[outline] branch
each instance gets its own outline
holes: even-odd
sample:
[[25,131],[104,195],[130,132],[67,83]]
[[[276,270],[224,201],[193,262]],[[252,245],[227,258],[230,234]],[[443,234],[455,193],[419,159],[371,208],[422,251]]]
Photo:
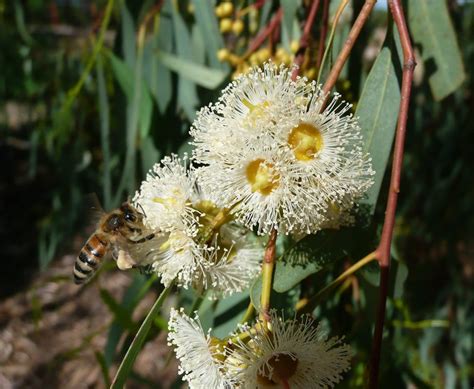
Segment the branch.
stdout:
[[248,49],[244,55],[243,54],[242,60],[244,60],[250,56],[254,51],[258,49],[271,34],[281,21],[283,14],[281,6],[276,13],[270,21],[266,27],[250,44]]
[[324,0],[323,7],[323,18],[322,23],[319,43],[318,48],[318,52],[316,64],[316,68],[319,70],[322,62],[323,54],[325,50],[325,45],[328,28],[329,17],[329,0]]
[[313,0],[308,17],[305,23],[303,33],[300,39],[298,51],[295,56],[294,63],[298,67],[293,70],[292,79],[295,80],[299,73],[302,62],[303,64],[304,55],[309,43],[309,38],[312,27],[314,23],[316,14],[319,6],[320,0]]
[[267,245],[262,266],[262,279],[261,306],[260,319],[265,323],[271,318],[269,313],[270,307],[270,301],[272,286],[273,276],[273,272],[275,264],[275,260],[276,244],[277,233],[276,229],[273,229],[270,235]]
[[390,263],[391,258],[390,253],[399,190],[404,150],[404,145],[409,104],[414,69],[416,64],[410,39],[401,3],[401,0],[389,0],[388,4],[398,31],[400,36],[404,59],[399,116],[397,125],[392,167],[390,186],[381,238],[379,245],[376,251],[381,270],[380,277],[379,303],[373,339],[370,368],[370,375],[369,388],[375,389],[378,385],[378,377],[383,329],[388,289],[388,283]]
[[362,28],[366,22],[377,0],[366,0],[363,7],[360,12],[352,28],[336,61],[333,66],[329,75],[322,89],[324,93],[328,95],[328,94],[335,84],[342,69],[359,35]]

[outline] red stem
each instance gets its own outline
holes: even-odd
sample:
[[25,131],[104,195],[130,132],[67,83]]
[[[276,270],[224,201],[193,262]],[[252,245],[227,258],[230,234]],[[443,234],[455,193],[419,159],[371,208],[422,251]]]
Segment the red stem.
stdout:
[[247,51],[242,58],[247,58],[264,43],[267,38],[279,24],[282,18],[283,12],[282,8],[280,7],[274,16],[270,21],[264,30],[251,42]]
[[312,27],[314,23],[316,14],[321,0],[313,0],[304,28],[303,33],[300,39],[298,52],[297,52],[294,60],[294,64],[297,65],[292,74],[292,79],[295,80],[299,73],[302,64],[304,59],[305,52],[307,48],[309,43],[309,39]]
[[357,18],[352,27],[341,51],[330,72],[322,89],[326,94],[330,91],[336,82],[339,75],[359,35],[361,30],[368,18],[377,0],[366,0]]
[[391,259],[390,250],[393,233],[398,196],[400,189],[400,179],[403,159],[406,128],[411,90],[412,86],[413,72],[416,64],[410,39],[402,7],[400,0],[389,0],[388,4],[398,31],[400,35],[404,58],[400,106],[393,157],[390,186],[381,238],[377,251],[377,256],[381,270],[380,275],[379,303],[373,339],[370,368],[370,375],[369,388],[374,389],[378,387],[378,377],[382,339],[388,289],[389,272]]
[[316,68],[319,70],[322,60],[325,49],[325,45],[327,34],[328,29],[329,13],[329,0],[324,0],[323,7],[323,18],[321,28],[320,38],[318,48],[318,53],[317,57]]

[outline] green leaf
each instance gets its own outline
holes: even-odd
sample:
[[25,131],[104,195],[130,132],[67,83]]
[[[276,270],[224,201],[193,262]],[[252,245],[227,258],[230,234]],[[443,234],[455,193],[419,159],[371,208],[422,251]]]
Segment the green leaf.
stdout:
[[351,238],[352,229],[343,229],[339,230],[333,230],[321,231],[314,235],[309,235],[298,242],[288,249],[282,256],[284,260],[278,260],[275,269],[273,286],[276,291],[281,293],[291,289],[301,281],[310,275],[320,271],[330,264],[347,254],[348,248],[348,244]]
[[131,68],[123,61],[119,58],[112,52],[108,50],[108,57],[110,60],[115,77],[119,85],[129,101],[133,99],[134,81],[134,76]]
[[97,361],[101,369],[102,375],[104,379],[105,388],[106,387],[110,387],[111,382],[109,376],[108,367],[105,359],[103,353],[99,352],[100,351],[95,351],[94,354]]
[[421,55],[425,65],[425,70],[428,74],[431,90],[435,99],[439,101],[453,92],[462,84],[466,77],[461,55],[452,23],[449,14],[446,1],[418,0],[408,2],[408,15],[410,30],[416,44],[420,46]]
[[361,202],[369,206],[370,213],[374,212],[389,156],[395,131],[400,101],[400,90],[393,62],[396,57],[396,52],[385,46],[378,56],[367,78],[358,104],[356,113],[358,117],[364,140],[364,151],[369,153],[372,159],[372,165],[375,171],[374,184],[369,190],[366,198]]
[[[152,36],[145,42],[143,64],[144,69],[143,74],[144,80],[156,102],[161,113],[164,113],[172,97],[172,87],[171,72],[158,59],[155,54],[156,49],[161,49],[165,51],[172,51],[173,30],[172,23],[169,17],[164,16],[158,14],[159,22],[155,22],[154,29]],[[163,6],[162,14],[169,5],[169,4],[168,3]]]
[[[293,288],[282,293],[277,292],[274,284],[271,295],[271,306],[273,309],[282,310],[286,313],[291,314],[294,312],[294,308],[299,298],[300,293],[300,289],[299,285]],[[250,292],[250,296],[252,303],[255,307],[257,312],[261,311],[260,310],[260,302],[262,287],[262,278],[260,277],[255,280],[255,281],[251,287]]]
[[156,148],[154,143],[152,137],[149,136],[142,141],[141,150],[140,148],[142,163],[142,168],[143,176],[146,176],[146,174],[153,166],[156,163],[160,160],[160,151]]
[[[175,34],[175,43],[177,54],[180,59],[192,62],[192,48],[190,35],[185,23],[179,12],[176,3],[173,3],[172,10],[172,17]],[[193,82],[179,73],[178,86],[178,107],[182,108],[189,120],[193,120],[196,112],[196,108],[199,103],[199,100],[197,95],[196,86]]]
[[244,292],[240,293],[236,293],[224,299],[218,301],[214,315],[214,327],[212,332],[215,337],[222,338],[228,336],[231,332],[235,330],[237,325],[243,316],[249,304],[249,292]]
[[106,209],[110,209],[112,205],[111,200],[112,196],[111,191],[111,178],[110,155],[110,119],[109,106],[105,80],[102,57],[100,54],[97,58],[96,71],[97,69],[97,84],[99,109],[101,140],[101,144],[103,156],[103,177],[102,181],[103,191],[103,203]]
[[122,35],[122,49],[124,58],[126,63],[130,68],[134,68],[135,60],[136,47],[135,40],[135,28],[133,19],[131,15],[126,6],[126,2],[122,0],[120,9],[122,21],[121,25],[122,29],[121,31]]
[[135,328],[135,324],[132,319],[129,311],[123,306],[116,302],[116,301],[110,294],[107,290],[101,288],[100,293],[101,297],[104,302],[108,307],[114,316],[114,320],[115,320],[125,329],[133,330]]
[[111,389],[122,389],[133,367],[136,358],[142,347],[146,337],[156,316],[157,316],[165,299],[169,293],[173,285],[171,285],[164,289],[157,299],[144,320],[130,346],[126,353],[124,358],[121,363],[111,386]]
[[217,55],[218,50],[224,47],[224,42],[219,30],[219,28],[214,9],[215,3],[214,1],[204,0],[193,0],[194,5],[196,22],[202,36],[206,38],[205,49],[207,53],[209,63],[212,68],[220,69],[223,71],[228,69],[228,65],[222,63],[218,60]]
[[[143,275],[135,274],[133,278],[133,281],[126,291],[120,306],[127,310],[128,316],[132,317],[132,313],[136,306],[141,300],[156,279],[156,276],[151,277],[147,280]],[[116,348],[124,331],[124,327],[119,324],[117,320],[114,320],[109,328],[106,344],[104,348],[104,357],[108,365],[110,365],[114,359]]]
[[139,107],[139,117],[140,137],[142,140],[146,138],[150,130],[151,126],[152,117],[153,111],[153,101],[150,93],[147,86],[142,81],[141,93],[141,97]]
[[181,58],[172,54],[166,53],[162,51],[157,51],[156,55],[163,65],[188,80],[208,89],[216,89],[226,78],[228,74],[220,70],[210,68],[188,61],[184,60]]
[[296,0],[281,0],[281,4],[283,12],[283,17],[282,32],[284,45],[288,49],[291,42],[294,38],[293,30],[295,17],[296,17],[296,13],[300,5],[300,2]]

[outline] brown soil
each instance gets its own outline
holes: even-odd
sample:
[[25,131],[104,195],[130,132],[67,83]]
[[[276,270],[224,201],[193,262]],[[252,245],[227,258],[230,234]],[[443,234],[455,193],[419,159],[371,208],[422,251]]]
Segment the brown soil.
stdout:
[[[87,287],[79,287],[73,284],[71,274],[74,256],[65,256],[40,275],[27,290],[0,302],[0,389],[19,388],[105,388],[105,381],[99,364],[95,356],[95,352],[103,352],[109,326],[113,318],[111,312],[100,297],[100,287],[105,289],[119,302],[131,279],[130,274],[116,271],[109,271],[102,274],[99,281]],[[169,358],[170,350],[166,344],[166,333],[161,333],[145,345],[134,366],[134,372],[145,380],[129,379],[126,388],[170,387],[177,378],[177,368],[174,358]],[[138,321],[144,316],[156,297],[151,291],[134,311],[133,319]],[[108,373],[113,378],[118,360]],[[120,350],[125,339],[123,335],[118,350]]]

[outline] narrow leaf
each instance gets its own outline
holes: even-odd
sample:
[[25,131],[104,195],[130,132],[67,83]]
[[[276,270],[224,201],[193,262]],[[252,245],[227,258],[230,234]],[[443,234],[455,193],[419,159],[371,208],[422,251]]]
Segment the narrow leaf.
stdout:
[[[177,3],[173,3],[172,10],[172,17],[175,35],[175,42],[177,54],[181,59],[191,61],[193,60],[192,55],[192,48],[190,35],[185,23],[177,7]],[[193,82],[185,77],[179,72],[178,87],[178,107],[182,109],[190,121],[194,119],[196,108],[199,103],[199,99],[197,95],[196,86]]]
[[94,354],[97,361],[101,369],[102,375],[104,379],[105,388],[106,387],[110,387],[110,383],[111,385],[107,364],[103,354],[99,351],[95,351]]
[[111,386],[111,389],[121,389],[125,383],[133,367],[136,358],[142,347],[148,333],[155,318],[158,314],[165,299],[169,293],[173,285],[171,285],[164,289],[152,307],[139,329],[117,371],[116,375]]
[[100,293],[101,297],[104,302],[113,314],[115,319],[123,328],[131,330],[135,327],[135,324],[131,318],[131,316],[127,309],[118,303],[116,301],[110,294],[107,290],[101,288]]
[[348,246],[353,230],[349,229],[331,230],[318,232],[316,235],[309,235],[298,242],[287,250],[282,256],[283,258],[276,263],[273,286],[276,291],[282,293],[291,289],[301,281],[310,275],[320,271],[337,260],[343,257],[349,250]]
[[372,165],[376,173],[374,178],[375,182],[368,192],[367,197],[363,202],[369,207],[371,214],[374,211],[392,145],[397,119],[400,100],[400,90],[392,59],[397,55],[390,48],[384,47],[378,56],[367,78],[357,107],[356,116],[358,116],[364,139],[364,151],[369,153],[372,159]]
[[229,68],[227,65],[220,62],[217,57],[218,50],[224,47],[224,42],[219,30],[214,8],[216,2],[207,0],[193,0],[197,25],[203,37],[206,37],[206,42],[205,49],[207,53],[209,63],[212,68],[220,69],[223,71]]
[[428,74],[430,86],[435,99],[439,101],[453,92],[462,84],[466,77],[463,62],[452,23],[450,19],[446,1],[420,0],[408,2],[408,12],[410,29],[416,44],[420,46],[421,55],[425,64],[425,70]]
[[123,54],[126,63],[130,68],[134,68],[136,48],[135,39],[135,28],[133,20],[131,15],[126,6],[126,2],[122,1],[120,9],[122,21],[121,25],[122,29],[121,31],[122,35],[122,46]]
[[157,51],[156,55],[163,65],[164,65],[181,76],[199,85],[208,89],[215,89],[224,81],[228,74],[220,70],[210,68],[185,60],[180,57],[161,51]]

